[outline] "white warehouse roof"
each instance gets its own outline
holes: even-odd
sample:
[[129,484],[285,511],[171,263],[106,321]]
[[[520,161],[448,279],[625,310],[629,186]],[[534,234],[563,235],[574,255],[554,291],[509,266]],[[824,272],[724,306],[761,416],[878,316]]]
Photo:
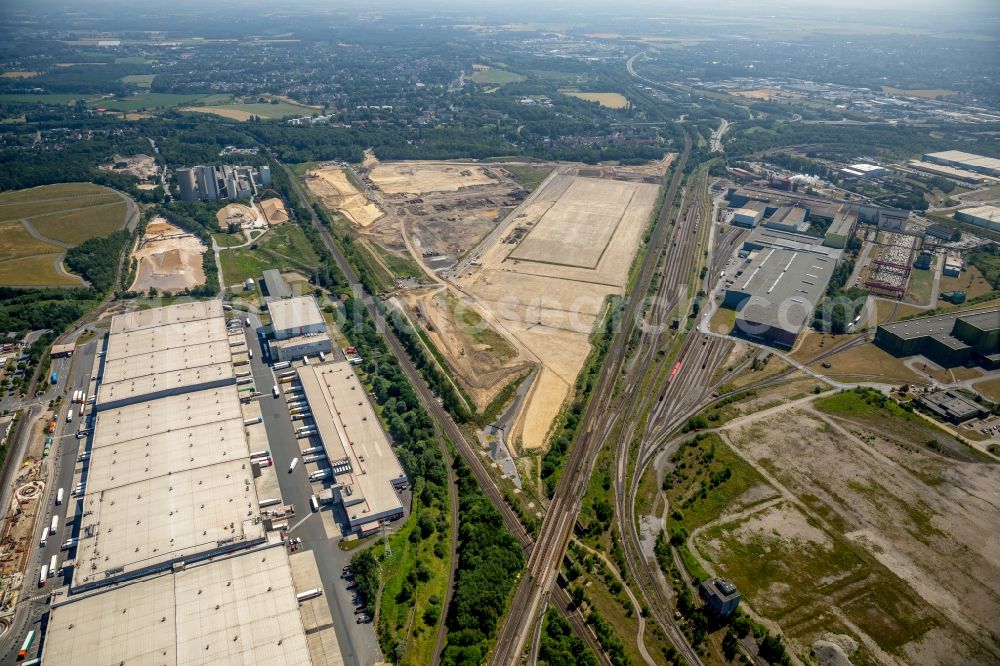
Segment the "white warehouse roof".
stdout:
[[268,311],[270,315],[274,332],[290,331],[311,326],[325,327],[325,321],[314,298],[311,295],[293,298],[270,301],[268,305]]
[[242,666],[297,666],[311,662],[287,555],[280,546],[199,564],[181,570],[104,590],[98,594],[72,599],[53,608],[45,643],[44,663],[49,666],[105,666],[111,664],[173,666],[206,666],[218,664],[238,664]]
[[[394,484],[406,482],[405,474],[369,401],[363,386],[348,361],[299,367],[298,372],[314,420],[328,457],[335,470],[337,484],[344,484],[345,510],[352,526],[383,518],[403,508]],[[351,471],[336,473],[338,464],[347,461]]]
[[170,324],[189,322],[223,316],[222,304],[219,299],[187,302],[153,309],[135,311],[124,314],[113,316],[109,333],[120,333],[158,327]]

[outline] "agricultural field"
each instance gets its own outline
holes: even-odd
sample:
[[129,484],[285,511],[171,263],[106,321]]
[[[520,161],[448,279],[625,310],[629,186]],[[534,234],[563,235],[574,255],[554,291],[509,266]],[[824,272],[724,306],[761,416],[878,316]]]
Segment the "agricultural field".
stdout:
[[307,115],[316,110],[312,108],[281,101],[277,103],[242,103],[220,104],[208,104],[196,106],[187,106],[180,109],[180,111],[212,114],[226,118],[241,121],[246,121],[253,117],[259,117],[265,119],[278,119],[287,117]]
[[94,95],[86,95],[70,93],[48,93],[44,94],[0,94],[0,103],[50,104],[53,105],[68,105],[80,99],[89,99],[97,96]]
[[31,78],[38,75],[41,72],[33,71],[7,71],[0,74],[0,78],[15,79],[22,79]]
[[[707,475],[699,484],[669,484],[674,504],[692,529],[688,542],[704,567],[735,582],[752,610],[780,626],[794,653],[808,654],[813,641],[823,632],[848,635],[859,647],[851,662],[991,663],[998,658],[1000,567],[993,555],[991,528],[1000,518],[1000,467],[966,445],[875,392],[848,391],[775,408],[733,420],[722,428],[722,441],[711,446],[715,457],[722,459],[713,484]],[[683,477],[690,474],[687,468],[675,467]]]
[[144,93],[122,98],[101,98],[88,101],[88,105],[95,108],[102,108],[113,111],[130,112],[145,110],[166,110],[197,102],[212,103],[213,98],[228,98],[228,96],[222,95],[186,94],[158,93]]
[[909,89],[897,88],[889,86],[882,86],[882,92],[891,95],[897,95],[927,99],[937,99],[954,95],[956,91],[945,89]]
[[122,82],[133,85],[139,88],[147,89],[151,88],[153,80],[155,79],[155,75],[151,74],[140,74],[136,75],[128,75],[121,78]]
[[80,285],[82,280],[63,269],[61,261],[66,250],[90,238],[103,236],[123,227],[126,221],[127,207],[122,197],[111,189],[85,183],[51,185],[0,194],[0,284],[17,286]]
[[476,64],[475,69],[470,77],[472,81],[480,84],[503,85],[511,83],[516,83],[525,80],[525,76],[515,72]]
[[623,109],[627,107],[629,103],[627,98],[618,93],[610,92],[583,92],[567,90],[560,90],[560,93],[585,101],[596,102],[604,107],[614,109]]

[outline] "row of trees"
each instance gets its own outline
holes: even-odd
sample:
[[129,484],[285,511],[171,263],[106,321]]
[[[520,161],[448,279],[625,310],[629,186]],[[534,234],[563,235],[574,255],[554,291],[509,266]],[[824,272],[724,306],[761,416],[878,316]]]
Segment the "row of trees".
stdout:
[[123,229],[112,232],[108,236],[91,238],[68,250],[66,254],[66,264],[74,271],[84,277],[98,292],[104,293],[113,287],[119,264],[119,258],[131,236],[129,232]]
[[503,525],[501,516],[482,492],[470,470],[460,459],[456,459],[455,470],[459,495],[459,532],[458,565],[452,602],[447,615],[448,636],[441,663],[447,666],[472,666],[480,664],[485,660],[490,644],[524,564],[523,554],[518,543]]

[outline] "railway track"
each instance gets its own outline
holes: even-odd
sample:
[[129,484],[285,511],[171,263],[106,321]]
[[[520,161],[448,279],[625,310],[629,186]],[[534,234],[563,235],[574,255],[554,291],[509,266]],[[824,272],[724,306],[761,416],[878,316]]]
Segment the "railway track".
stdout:
[[[535,543],[483,464],[481,459],[450,416],[443,408],[410,359],[402,345],[385,321],[384,312],[375,299],[368,295],[353,269],[342,254],[330,234],[312,211],[307,198],[294,176],[282,165],[302,204],[308,207],[311,213],[311,222],[318,231],[324,244],[331,253],[335,262],[346,278],[355,297],[363,303],[395,356],[426,410],[447,438],[451,440],[459,454],[470,468],[480,488],[500,514],[504,525],[516,539],[524,551],[526,558],[530,556]],[[594,635],[586,625],[579,613],[574,612],[572,601],[566,591],[556,587],[552,593],[552,599],[556,608],[570,624],[574,631],[599,657],[604,666],[611,666]]]
[[690,138],[685,135],[685,147],[675,166],[663,203],[653,228],[648,249],[640,268],[640,273],[627,299],[621,328],[616,334],[600,376],[584,415],[577,440],[571,448],[542,524],[538,539],[529,558],[527,572],[521,581],[498,638],[492,663],[504,665],[517,663],[545,598],[552,588],[598,451],[605,440],[606,424],[617,418],[609,410],[613,401],[616,382],[628,351],[629,342],[642,313],[646,293],[656,270],[661,250],[665,242],[672,203],[680,184],[691,147]]

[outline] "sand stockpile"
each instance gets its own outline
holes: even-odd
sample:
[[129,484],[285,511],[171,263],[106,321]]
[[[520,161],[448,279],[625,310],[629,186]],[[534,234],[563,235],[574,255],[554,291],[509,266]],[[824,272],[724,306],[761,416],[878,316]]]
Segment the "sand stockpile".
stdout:
[[145,292],[154,287],[159,293],[175,293],[206,283],[201,256],[207,249],[200,239],[168,223],[162,218],[155,218],[149,225],[139,248],[133,256],[138,262],[135,280],[129,289],[132,291]]
[[227,229],[229,224],[236,224],[243,228],[249,228],[264,223],[257,211],[254,207],[235,203],[226,206],[217,212],[217,220],[222,229]]
[[307,172],[305,182],[310,191],[320,198],[323,204],[328,208],[339,211],[355,224],[364,227],[368,226],[383,216],[382,210],[363,195],[348,178],[344,170],[340,168],[324,168]]
[[465,187],[493,184],[498,181],[482,167],[471,165],[457,165],[434,163],[405,162],[403,163],[380,164],[372,169],[368,177],[386,194],[442,192],[456,191]]
[[287,222],[289,219],[289,214],[282,200],[275,198],[262,200],[259,204],[268,223],[273,226]]

